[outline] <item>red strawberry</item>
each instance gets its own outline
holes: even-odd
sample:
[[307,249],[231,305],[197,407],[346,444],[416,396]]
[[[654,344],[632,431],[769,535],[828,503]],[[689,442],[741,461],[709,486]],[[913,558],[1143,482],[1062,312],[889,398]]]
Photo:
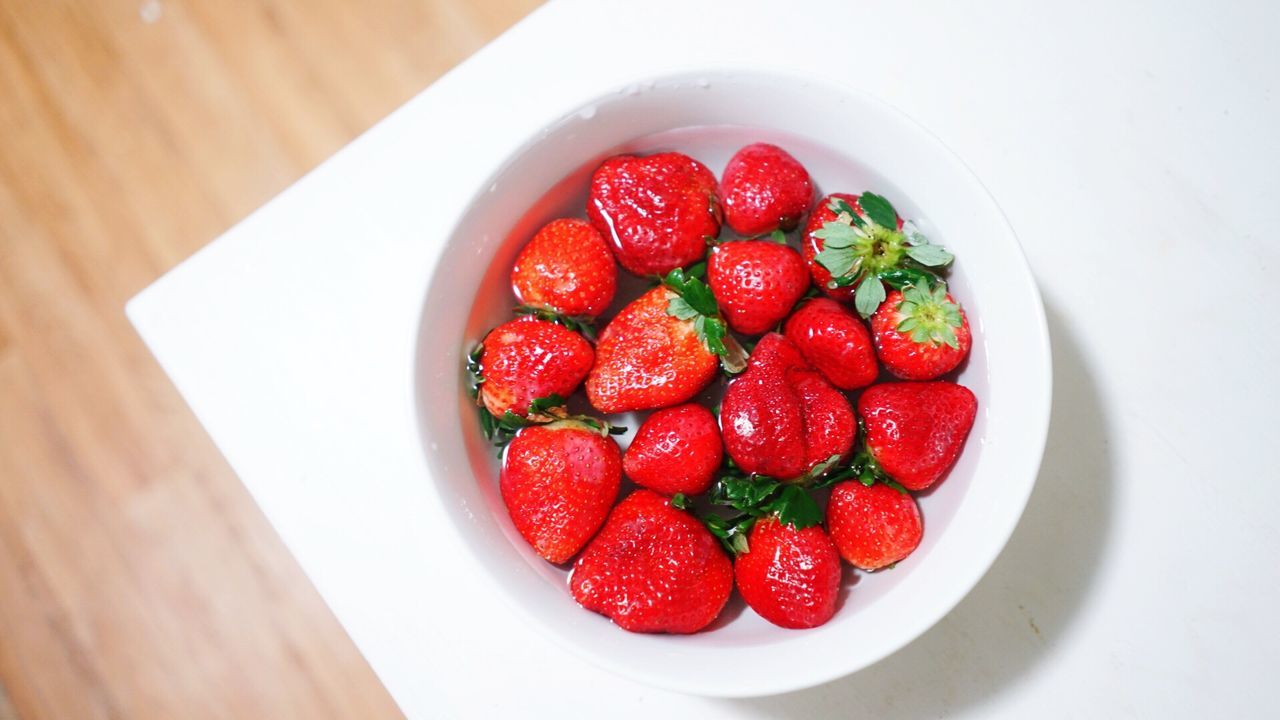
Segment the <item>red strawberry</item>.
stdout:
[[646,419],[637,432],[623,458],[626,475],[638,484],[664,494],[672,495],[678,493],[694,495],[706,492],[722,462],[722,444],[716,419],[710,411],[700,405],[690,403],[656,411]]
[[796,227],[813,200],[813,186],[806,170],[795,158],[777,146],[764,143],[757,143],[741,148],[729,161],[724,171],[720,187],[726,223],[737,233],[744,236],[757,236],[780,229],[788,231]]
[[599,336],[595,363],[586,382],[587,395],[592,405],[604,413],[613,413],[670,406],[685,402],[702,390],[716,376],[717,354],[728,371],[739,371],[744,363],[741,349],[727,332],[710,289],[697,278],[688,278],[678,269],[668,274],[662,285],[641,296],[619,312]]
[[607,431],[578,420],[561,420],[545,425],[533,425],[520,430],[505,449],[500,479],[501,495],[516,528],[540,556],[553,563],[565,563],[583,547],[603,524],[618,494],[621,474],[621,455],[618,447]]
[[838,484],[833,489],[827,506],[827,526],[841,556],[859,569],[872,571],[891,565],[907,557],[920,543],[923,532],[922,518],[917,504],[910,494],[879,481],[867,487],[857,480]]
[[501,416],[508,411],[522,417],[526,415],[533,400],[556,395],[567,397],[577,388],[593,365],[594,353],[591,346],[581,335],[558,324],[525,315],[496,327],[483,339],[478,357],[478,373],[482,380],[479,389],[479,398],[492,415]]
[[871,325],[878,356],[888,371],[898,377],[909,380],[932,380],[956,368],[966,358],[971,346],[970,328],[962,308],[954,300],[941,282],[932,287],[908,285],[903,291],[892,291],[871,318]]
[[693,515],[672,506],[666,497],[641,488],[622,501],[609,516],[603,528],[577,560],[569,582],[574,599],[585,608],[607,616],[626,631],[641,632],[694,633],[713,622],[727,602],[733,583],[732,564],[713,535]]
[[870,385],[877,377],[879,370],[870,334],[862,321],[837,302],[826,298],[814,298],[803,304],[786,322],[784,335],[795,344],[807,362],[820,372],[831,384],[843,390],[852,390]]
[[810,628],[825,624],[835,612],[842,571],[840,557],[832,540],[818,524],[801,529],[771,517],[756,522],[748,537],[748,551],[738,555],[735,561],[735,578],[738,589],[749,606],[765,620],[785,628]]
[[712,250],[708,264],[708,282],[732,330],[748,335],[759,335],[772,329],[785,317],[809,288],[809,276],[800,254],[786,245],[767,240],[749,240],[720,244]]
[[726,452],[743,471],[786,480],[801,478],[805,473],[833,456],[846,457],[855,438],[856,426],[852,410],[844,396],[807,365],[795,346],[782,335],[771,333],[762,338],[751,355],[746,372],[729,384],[722,401],[721,424]]
[[704,165],[683,154],[667,152],[642,157],[622,155],[606,159],[593,175],[587,205],[588,218],[603,236],[611,241],[615,255],[624,268],[635,275],[660,275],[698,261],[705,255],[708,239],[718,237],[722,213],[716,193],[716,178]]
[[958,457],[976,417],[977,399],[970,390],[957,384],[945,382],[905,382],[875,385],[865,390],[859,399],[858,410],[865,422],[867,448],[882,470],[907,489],[918,491],[928,488],[942,477]]
[[527,306],[548,310],[565,316],[594,318],[603,312],[612,301],[616,287],[616,264],[603,237],[591,224],[577,219],[556,219],[542,227],[519,253],[512,268],[511,279],[514,292],[519,301]]

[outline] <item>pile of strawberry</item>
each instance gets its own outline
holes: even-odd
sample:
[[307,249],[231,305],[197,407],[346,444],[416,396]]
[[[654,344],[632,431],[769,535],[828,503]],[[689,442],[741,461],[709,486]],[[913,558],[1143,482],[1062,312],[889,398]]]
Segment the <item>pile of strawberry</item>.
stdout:
[[[575,600],[632,632],[694,633],[714,622],[736,586],[751,609],[778,626],[801,629],[824,624],[835,613],[844,560],[865,572],[891,567],[918,547],[924,526],[913,492],[928,490],[944,476],[959,455],[975,418],[977,400],[967,388],[939,379],[962,364],[972,344],[968,320],[940,275],[954,258],[898,215],[889,200],[873,193],[828,195],[813,206],[814,188],[805,167],[777,146],[754,143],[732,157],[720,182],[704,165],[678,152],[609,158],[592,174],[586,220],[558,218],[540,229],[521,251],[510,273],[520,316],[491,330],[469,357],[484,433],[504,450],[499,489],[515,527],[541,557],[558,565],[576,558],[569,583]],[[569,414],[565,401],[583,384],[589,405],[604,415],[652,409],[624,454],[612,437],[621,431],[600,418]],[[618,285],[617,265],[656,284],[621,309],[593,339],[591,326],[611,304]],[[717,409],[693,401],[721,377],[730,377]],[[785,237],[807,217],[797,252]],[[618,503],[624,473],[637,487]],[[719,241],[723,223],[744,239]]]

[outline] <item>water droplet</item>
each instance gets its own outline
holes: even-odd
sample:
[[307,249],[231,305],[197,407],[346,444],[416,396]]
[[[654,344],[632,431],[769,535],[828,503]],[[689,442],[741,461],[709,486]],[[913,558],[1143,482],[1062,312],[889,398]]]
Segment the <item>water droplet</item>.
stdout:
[[597,108],[594,106],[589,106],[583,109],[579,112],[579,117],[584,120],[591,120],[597,115]]
[[490,193],[495,193],[498,187],[496,183],[489,185],[488,192]]

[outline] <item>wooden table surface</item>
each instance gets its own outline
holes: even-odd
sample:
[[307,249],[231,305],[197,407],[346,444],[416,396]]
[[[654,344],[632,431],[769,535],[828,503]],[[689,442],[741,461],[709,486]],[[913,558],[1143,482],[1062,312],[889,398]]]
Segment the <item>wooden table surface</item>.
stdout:
[[393,703],[126,321],[122,307],[128,298],[257,207],[529,11],[536,0],[0,0],[0,688],[0,718],[379,718],[399,715]]

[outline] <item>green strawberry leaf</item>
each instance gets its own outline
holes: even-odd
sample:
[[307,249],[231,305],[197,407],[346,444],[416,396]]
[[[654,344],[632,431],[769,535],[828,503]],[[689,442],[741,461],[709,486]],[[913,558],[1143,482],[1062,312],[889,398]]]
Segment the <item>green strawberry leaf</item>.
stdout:
[[939,245],[916,245],[906,248],[905,252],[911,258],[928,267],[944,267],[954,262],[954,256],[944,248]]
[[880,226],[893,230],[897,230],[897,213],[888,200],[883,197],[870,192],[865,192],[859,196],[859,204],[870,220]]
[[675,493],[670,499],[670,505],[675,508],[684,510],[689,508],[690,504],[688,498],[682,493]]
[[887,296],[883,285],[878,277],[865,277],[856,290],[854,300],[855,308],[863,318],[868,318],[876,311]]
[[595,339],[594,319],[585,317],[566,316],[548,309],[525,305],[514,308],[515,315],[531,315],[541,320],[559,324],[582,335],[594,344]]
[[681,296],[677,296],[669,301],[667,311],[668,314],[682,320],[691,320],[702,315],[695,309]]
[[556,408],[561,408],[565,405],[566,401],[562,396],[554,393],[545,397],[536,398],[531,402],[528,413],[530,415],[544,415],[550,410]]
[[903,226],[901,231],[910,245],[920,246],[930,244],[926,236],[923,235],[913,221],[908,220],[904,222]]
[[480,387],[485,381],[483,374],[481,361],[484,351],[483,343],[477,343],[467,355],[466,368],[471,380],[469,390],[471,398],[478,400]]
[[824,248],[850,248],[861,239],[862,235],[853,226],[837,222],[827,222],[822,227],[812,233],[813,237],[824,240]]
[[772,241],[776,243],[784,245],[788,242],[785,233],[780,230],[775,230],[769,236]]
[[851,247],[824,246],[823,250],[816,254],[814,259],[829,271],[833,278],[840,278],[851,275],[861,259],[856,250]]
[[718,306],[711,290],[704,282],[696,277],[689,277],[680,269],[675,269],[670,272],[663,282],[683,298],[686,304],[695,311],[703,315],[712,316],[718,315]]
[[817,524],[821,521],[821,510],[803,486],[798,484],[786,484],[764,476],[727,473],[720,478],[712,488],[708,498],[713,504],[731,507],[749,518],[776,516],[782,521],[802,529]]
[[925,271],[913,268],[896,268],[883,271],[879,274],[880,279],[893,288],[903,290],[908,286],[927,286],[942,282],[937,276]]
[[728,518],[713,514],[703,517],[703,523],[718,540],[730,555],[742,554],[749,551],[747,536],[755,522],[756,518],[749,515],[741,514]]
[[684,270],[677,268],[669,273],[663,280],[663,284],[676,293],[676,297],[669,299],[666,313],[681,320],[692,321],[696,332],[709,351],[720,357],[722,366],[727,373],[735,374],[745,370],[746,355],[742,348],[730,334],[726,323],[720,315],[718,305],[709,286],[697,277],[690,277]]
[[861,228],[865,226],[865,222],[857,211],[843,199],[837,198],[833,198],[831,202],[828,204],[828,208],[839,217],[843,215],[848,217],[853,226]]
[[763,509],[767,513],[776,514],[780,521],[794,526],[799,529],[811,527],[820,523],[822,519],[821,509],[809,494],[802,487],[795,485],[785,485],[774,498],[764,505]]
[[829,471],[838,465],[841,459],[841,455],[832,455],[827,459],[817,464],[812,468],[806,472],[797,483],[804,485],[809,485],[816,479],[823,477]]

